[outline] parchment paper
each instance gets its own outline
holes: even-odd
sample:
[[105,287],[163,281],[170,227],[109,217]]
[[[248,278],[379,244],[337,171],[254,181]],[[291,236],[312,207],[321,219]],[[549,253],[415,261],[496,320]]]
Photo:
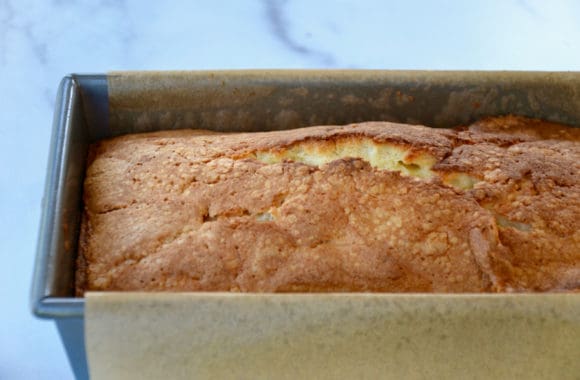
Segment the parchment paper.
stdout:
[[234,71],[112,72],[108,74],[109,116],[110,132],[113,136],[121,134],[166,129],[188,128],[238,132],[288,129],[315,125],[342,124],[376,120],[428,125],[432,127],[452,127],[470,123],[485,116],[515,114],[580,126],[580,74],[572,72],[481,72],[459,71],[392,71],[370,70],[243,70]]
[[358,379],[578,379],[580,372],[580,296],[572,294],[484,295],[294,294],[161,293],[87,293],[85,316],[86,343],[91,379],[332,379],[343,378]]

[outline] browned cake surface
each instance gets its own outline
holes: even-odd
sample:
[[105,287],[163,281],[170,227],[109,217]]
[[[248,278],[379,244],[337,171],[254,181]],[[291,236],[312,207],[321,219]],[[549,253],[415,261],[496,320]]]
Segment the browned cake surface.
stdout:
[[125,290],[299,292],[320,291],[453,292],[580,290],[580,130],[521,117],[502,117],[483,120],[467,128],[452,130],[379,122],[261,133],[223,134],[186,130],[123,136],[92,146],[85,184],[85,211],[81,237],[76,290]]

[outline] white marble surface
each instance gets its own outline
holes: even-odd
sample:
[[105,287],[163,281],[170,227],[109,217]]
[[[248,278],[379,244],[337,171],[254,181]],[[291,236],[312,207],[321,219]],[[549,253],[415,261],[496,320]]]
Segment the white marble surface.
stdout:
[[277,1],[144,1],[0,0],[0,251],[2,258],[0,269],[0,379],[69,379],[72,374],[55,328],[51,322],[35,320],[30,314],[28,300],[55,95],[59,79],[67,73],[103,72],[122,69],[349,68],[424,69],[580,70],[580,2],[572,0],[400,1],[319,1],[299,0]]

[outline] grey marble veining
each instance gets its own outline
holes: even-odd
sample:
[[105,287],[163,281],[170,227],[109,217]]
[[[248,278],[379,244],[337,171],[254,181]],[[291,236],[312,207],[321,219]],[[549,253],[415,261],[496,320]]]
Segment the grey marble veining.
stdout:
[[[290,34],[290,26],[285,7],[287,1],[281,0],[263,0],[266,10],[267,18],[273,36],[277,38],[286,48],[295,53],[318,62],[324,67],[332,67],[336,66],[335,58],[330,53],[313,49],[304,43],[297,40]],[[306,36],[310,35],[307,32]]]

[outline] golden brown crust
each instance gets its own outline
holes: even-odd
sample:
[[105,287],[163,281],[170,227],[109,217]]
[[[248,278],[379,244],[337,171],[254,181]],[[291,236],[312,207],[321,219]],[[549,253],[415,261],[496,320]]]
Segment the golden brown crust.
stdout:
[[460,130],[436,129],[382,122],[318,127],[279,132],[220,134],[188,130],[124,136],[93,145],[85,183],[85,218],[80,260],[86,260],[86,278],[81,274],[76,278],[86,280],[86,286],[77,282],[77,289],[99,290],[244,291],[266,292],[319,291],[452,292],[577,290],[580,286],[580,183],[577,164],[580,154],[576,130],[550,123],[548,132],[534,132],[545,124],[535,120],[509,117],[489,119]]
[[482,134],[474,139],[477,143],[458,146],[446,159],[435,165],[434,169],[443,172],[451,170],[464,172],[481,180],[465,193],[477,200],[480,205],[494,214],[498,227],[500,240],[508,249],[505,259],[508,263],[506,285],[511,290],[555,291],[580,289],[580,129],[519,117],[510,116],[502,118],[489,118],[476,123],[468,128],[470,135]]
[[496,135],[496,141],[508,141],[517,142],[547,140],[570,141],[580,141],[580,129],[568,127],[564,125],[545,121],[537,119],[533,119],[520,116],[509,115],[501,117],[491,117],[485,118],[469,126],[468,128],[470,132],[474,132],[471,138],[477,140],[477,135],[489,139]]
[[87,287],[87,266],[86,257],[84,253],[87,251],[87,244],[88,236],[90,235],[87,215],[85,214],[81,220],[81,224],[79,240],[78,246],[79,254],[77,257],[76,262],[75,281],[74,288],[76,296],[82,296],[83,292]]

